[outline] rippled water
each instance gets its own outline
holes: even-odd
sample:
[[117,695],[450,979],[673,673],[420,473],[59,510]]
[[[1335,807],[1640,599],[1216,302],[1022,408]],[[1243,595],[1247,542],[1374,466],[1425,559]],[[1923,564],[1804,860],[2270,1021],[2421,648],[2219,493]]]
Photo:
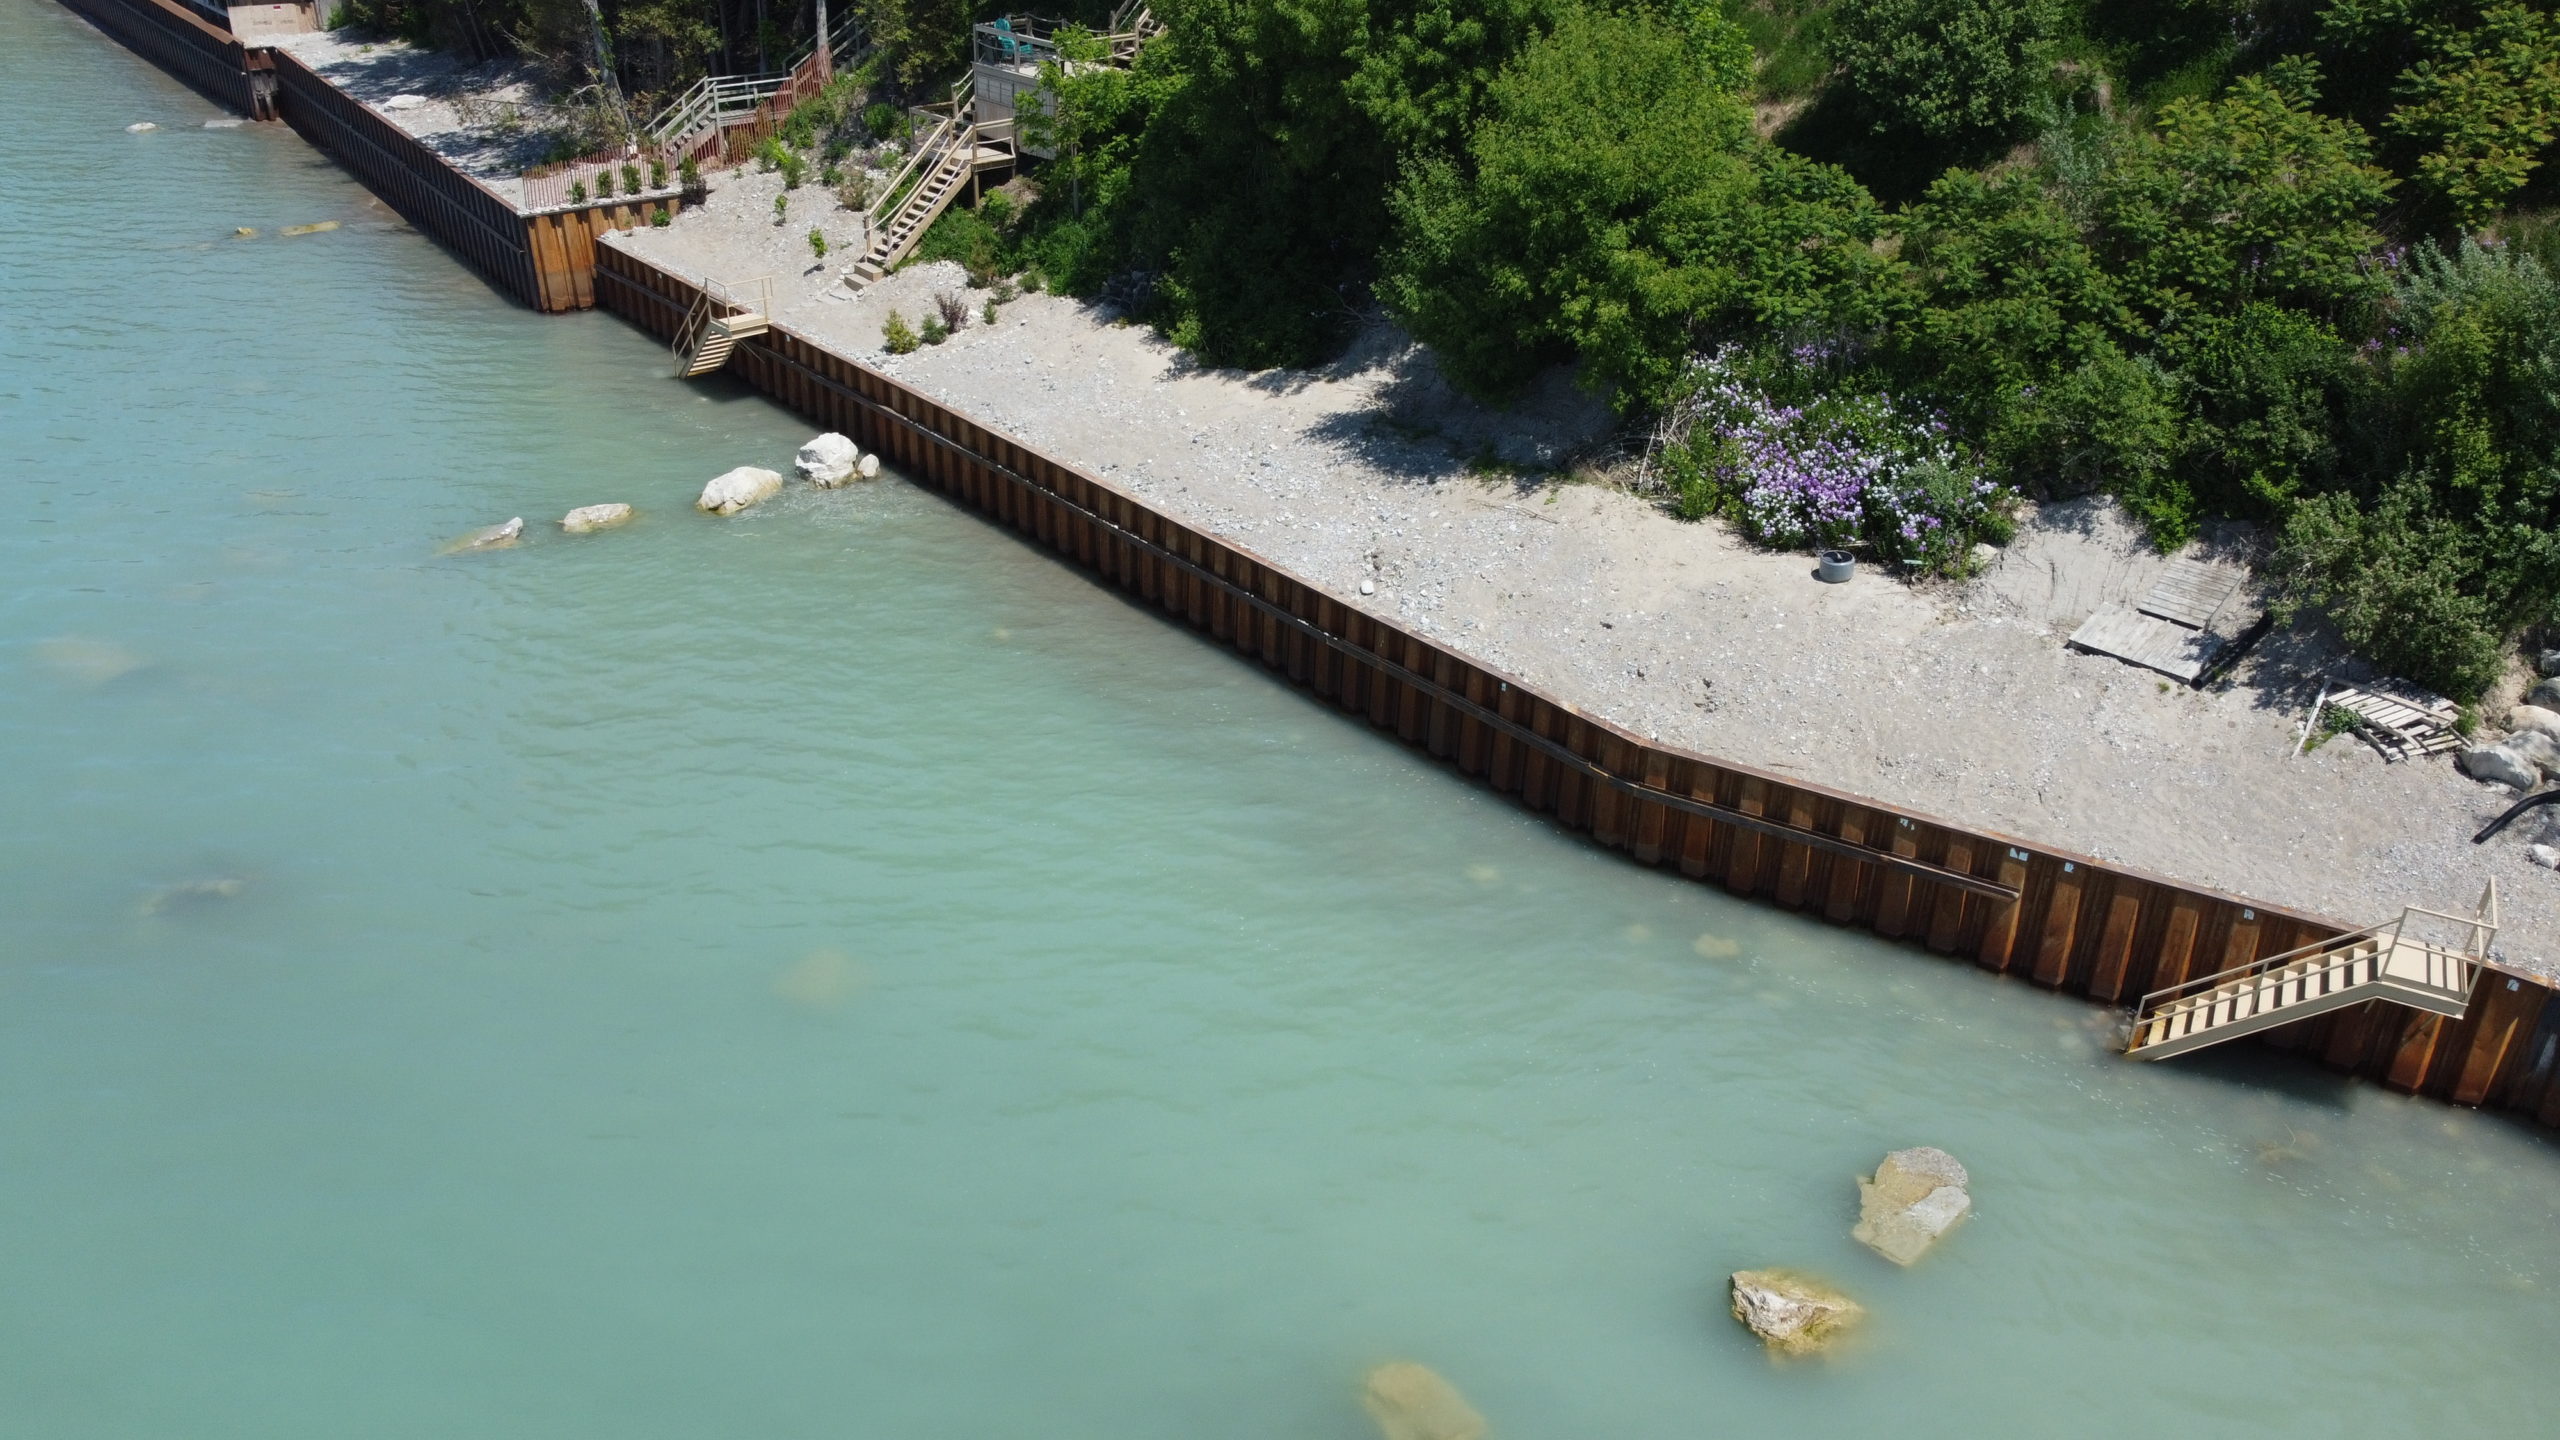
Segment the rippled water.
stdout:
[[[0,1042],[0,1432],[33,1437],[1334,1437],[1372,1434],[1351,1397],[1364,1367],[1403,1356],[1437,1366],[1511,1437],[2530,1434],[2554,1401],[2555,1151],[2532,1132],[2248,1054],[2136,1067],[2101,1050],[2089,1008],[1648,873],[1569,841],[926,495],[891,482],[710,522],[683,503],[717,469],[783,461],[805,427],[741,391],[668,382],[657,347],[604,316],[544,320],[510,307],[282,129],[199,130],[209,106],[42,0],[0,0],[0,262],[12,289],[0,340]],[[1939,1255],[1903,1273],[1850,1244],[1854,1172],[1913,1142],[1943,1143],[1974,1167],[1981,1212]],[[1774,1368],[1721,1312],[1724,1273],[1773,1262],[1822,1270],[1873,1307],[1865,1338],[1831,1363]],[[547,523],[575,503],[639,504],[635,527],[570,541]],[[519,513],[532,531],[518,550],[436,559],[444,540]]]

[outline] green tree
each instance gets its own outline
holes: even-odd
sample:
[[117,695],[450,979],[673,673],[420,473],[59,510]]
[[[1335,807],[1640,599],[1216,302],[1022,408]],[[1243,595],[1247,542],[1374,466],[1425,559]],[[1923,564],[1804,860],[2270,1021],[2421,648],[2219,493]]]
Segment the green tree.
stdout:
[[2384,282],[2365,261],[2382,243],[2373,220],[2396,182],[2370,160],[2370,139],[2356,124],[2316,113],[2309,104],[2316,73],[2307,61],[2288,60],[2261,76],[2242,77],[2217,101],[2173,101],[2163,112],[2155,138],[2122,156],[2098,206],[2108,255],[2126,282],[2129,300],[2158,316],[2230,311],[2259,299],[2334,314],[2353,300],[2377,295]]
[[2395,287],[2388,311],[2390,342],[2379,357],[2386,433],[2367,471],[2381,479],[2306,500],[2293,512],[2277,557],[2291,605],[2321,609],[2359,651],[2420,681],[2468,698],[2494,680],[2507,635],[2526,622],[2547,619],[2560,592],[2560,282],[2528,255],[2465,241],[2453,256],[2426,246]]
[[1871,198],[1842,172],[1761,144],[1739,92],[1738,38],[1718,15],[1696,14],[1703,36],[1645,15],[1591,10],[1568,15],[1500,72],[1487,91],[1487,110],[1457,157],[1422,156],[1410,164],[1393,200],[1396,236],[1378,290],[1392,312],[1434,348],[1451,379],[1480,394],[1501,394],[1550,361],[1579,351],[1589,378],[1629,405],[1660,403],[1704,342],[1742,329],[1783,333],[1871,325],[1882,317],[1873,241],[1883,221]]
[[2203,508],[2281,522],[2300,496],[2329,488],[2338,475],[2344,415],[2361,398],[2365,374],[2352,349],[2330,326],[2300,312],[2257,302],[2232,315],[2201,316],[2165,338],[2164,349],[2175,368],[2188,418],[2178,470]]
[[1856,95],[1878,133],[1909,129],[1937,140],[2015,133],[2031,114],[2040,88],[2050,72],[2060,13],[2052,0],[1841,0],[1833,9],[1827,47],[1845,83]]
[[2487,10],[2473,30],[2431,25],[2421,33],[2429,55],[2403,74],[2397,90],[2404,102],[2389,117],[2392,130],[2434,147],[2417,162],[2418,180],[2442,196],[2464,227],[2482,226],[2524,184],[2560,131],[2560,21],[2545,11],[2507,3]]

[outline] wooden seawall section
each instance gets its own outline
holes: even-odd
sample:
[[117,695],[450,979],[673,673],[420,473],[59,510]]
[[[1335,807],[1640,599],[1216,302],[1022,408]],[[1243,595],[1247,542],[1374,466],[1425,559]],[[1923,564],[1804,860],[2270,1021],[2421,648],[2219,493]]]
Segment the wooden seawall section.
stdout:
[[[726,368],[782,403],[886,456],[905,473],[1346,710],[1568,828],[1644,863],[2106,1004],[2341,933],[2339,921],[2225,895],[1644,740],[1367,613],[1238,547],[1175,522],[1098,479],[1051,459],[780,327],[741,346]],[[255,73],[267,71],[267,109],[333,155],[415,225],[527,305],[550,312],[599,306],[670,338],[697,294],[692,285],[598,239],[645,222],[641,206],[622,203],[526,214],[281,51],[252,51],[166,0],[64,0],[146,56],[245,113],[259,114]],[[2560,1122],[2560,996],[2540,981],[2490,970],[2459,1022],[2378,1001],[2272,1031],[2258,1039],[2398,1090]]]
[[[1239,547],[1176,522],[1095,477],[1055,461],[782,327],[740,344],[727,369],[814,422],[844,432],[912,477],[1348,711],[1564,826],[1644,863],[2066,992],[2112,1003],[2344,932],[2343,923],[2195,887],[1644,740],[1351,605]],[[2456,1022],[2379,1001],[2270,1033],[2268,1041],[2404,1091],[2560,1120],[2560,1001],[2538,980],[2489,971],[2466,1018]],[[609,245],[597,253],[597,303],[660,337],[672,337],[697,293],[693,285]]]

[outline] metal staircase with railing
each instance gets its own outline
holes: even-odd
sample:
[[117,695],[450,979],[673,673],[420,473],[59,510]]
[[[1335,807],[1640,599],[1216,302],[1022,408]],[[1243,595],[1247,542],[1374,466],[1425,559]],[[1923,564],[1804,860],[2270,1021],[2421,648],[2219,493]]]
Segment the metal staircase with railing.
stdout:
[[[2392,921],[2334,937],[2145,995],[2136,1009],[2127,1054],[2145,1060],[2163,1059],[2370,1000],[2385,1000],[2456,1019],[2466,1013],[2472,989],[2500,925],[2497,887],[2493,878],[2483,892],[2477,911],[2467,918],[2411,905]],[[2434,926],[2434,938],[2417,932]]]
[[772,325],[773,277],[769,275],[742,282],[727,283],[706,279],[671,344],[678,377],[690,378],[722,369],[741,340],[768,333]]

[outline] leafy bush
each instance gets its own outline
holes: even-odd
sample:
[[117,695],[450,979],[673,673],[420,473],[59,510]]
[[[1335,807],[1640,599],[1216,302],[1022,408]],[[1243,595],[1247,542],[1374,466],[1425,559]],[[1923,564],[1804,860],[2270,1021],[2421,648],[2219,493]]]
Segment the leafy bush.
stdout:
[[653,211],[650,218],[651,225],[656,228],[666,228],[670,226],[673,218],[671,213],[665,206],[660,206]]
[[621,176],[624,193],[636,196],[642,192],[641,173],[636,164],[626,163],[621,168]]
[[962,292],[946,290],[937,293],[934,297],[937,315],[946,332],[955,332],[967,326],[971,308],[966,297]]
[[806,178],[807,161],[797,153],[785,151],[780,160],[779,166],[785,190],[799,188]]
[[774,222],[777,226],[786,222],[788,211],[789,197],[787,193],[778,193],[773,200],[773,207]]
[[753,151],[760,173],[773,173],[781,169],[785,161],[790,158],[790,153],[777,137],[768,136],[758,142]]
[[1926,573],[1955,574],[1969,566],[1972,546],[1985,539],[2007,539],[2011,498],[1950,440],[1944,422],[1878,392],[1825,383],[1803,403],[1787,403],[1771,392],[1787,387],[1785,371],[1822,357],[1810,346],[1799,359],[1754,365],[1732,346],[1696,362],[1675,411],[1686,432],[1658,457],[1680,513],[1690,517],[1723,512],[1755,540],[1785,549],[1866,543],[1879,558]]
[[893,309],[889,313],[883,326],[883,348],[888,353],[898,355],[910,353],[918,348],[919,338],[899,312]]
[[939,314],[926,317],[920,332],[920,339],[924,345],[938,345],[947,340],[952,332],[947,322]]
[[900,132],[903,127],[903,113],[896,106],[883,102],[868,105],[862,113],[862,123],[870,138],[875,143],[887,140]]
[[2435,147],[2417,163],[2418,179],[2444,199],[2460,225],[2480,227],[2524,184],[2560,131],[2560,18],[2516,3],[2488,7],[2473,30],[2437,25],[2421,31],[2427,56],[2404,73],[2398,88],[2406,102],[2390,113],[2389,128]]
[[820,229],[813,227],[808,233],[807,240],[814,257],[822,263],[825,259],[829,249],[828,242]]
[[999,314],[998,301],[991,296],[985,303],[980,314],[981,322],[992,327],[997,322]]
[[679,171],[680,185],[687,195],[696,195],[702,192],[703,184],[698,162],[693,157],[688,157],[680,162]]
[[666,189],[668,175],[667,166],[662,158],[654,158],[650,161],[649,178],[649,188],[654,191]]
[[2061,16],[2055,0],[1842,0],[1833,7],[1826,48],[1878,133],[1912,130],[1935,140],[2016,134],[2034,112],[2038,93],[2051,67]]
[[1695,342],[1752,329],[1781,334],[1860,327],[1879,319],[1878,259],[1869,244],[1881,230],[1882,212],[1846,174],[1762,144],[1738,91],[1749,69],[1738,31],[1708,12],[1689,35],[1641,15],[1576,11],[1496,75],[1461,160],[1424,158],[1409,166],[1392,200],[1397,233],[1377,289],[1393,314],[1433,347],[1444,371],[1465,389],[1498,398],[1545,365],[1579,351],[1589,377],[1631,407],[1664,401],[1679,385]]
[[2359,652],[2463,699],[2494,682],[2505,641],[2523,624],[2549,621],[2560,594],[2560,281],[2529,255],[2465,241],[2454,254],[2423,246],[2393,285],[2383,335],[2372,343],[2383,418],[2381,441],[2363,473],[2382,477],[2307,500],[2292,512],[2277,557],[2289,608],[2312,607],[2326,614]]
[[578,205],[586,203],[588,196],[587,188],[583,181],[572,181],[568,189],[568,200],[571,205]]
[[611,168],[607,167],[596,171],[594,193],[600,199],[611,198],[615,192],[615,178]]

